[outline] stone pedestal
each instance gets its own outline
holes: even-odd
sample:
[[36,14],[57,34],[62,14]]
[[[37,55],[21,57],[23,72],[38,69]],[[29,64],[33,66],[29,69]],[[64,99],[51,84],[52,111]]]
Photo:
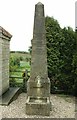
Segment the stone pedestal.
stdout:
[[32,50],[31,65],[31,69],[30,78],[27,83],[27,93],[26,110],[26,114],[31,115],[41,115],[46,116],[50,115],[50,80],[48,79],[47,64],[47,56],[46,43],[45,26],[44,8],[44,5],[40,2],[35,5],[35,9],[34,26],[33,36],[32,45]]
[[4,29],[0,26],[0,96],[8,90],[9,86],[9,44],[11,37],[12,37],[10,33],[9,33]]

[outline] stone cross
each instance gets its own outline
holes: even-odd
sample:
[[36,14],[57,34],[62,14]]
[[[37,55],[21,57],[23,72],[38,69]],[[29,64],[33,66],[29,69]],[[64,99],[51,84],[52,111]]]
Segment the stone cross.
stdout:
[[38,115],[49,115],[50,111],[50,96],[49,98],[50,94],[50,80],[48,79],[47,64],[47,57],[46,40],[45,23],[44,9],[44,5],[40,2],[36,4],[35,7],[34,25],[33,33],[32,48],[32,50],[31,64],[31,68],[30,79],[28,81],[27,86],[28,90],[27,88],[27,96],[28,98],[26,104],[26,112],[27,114]]

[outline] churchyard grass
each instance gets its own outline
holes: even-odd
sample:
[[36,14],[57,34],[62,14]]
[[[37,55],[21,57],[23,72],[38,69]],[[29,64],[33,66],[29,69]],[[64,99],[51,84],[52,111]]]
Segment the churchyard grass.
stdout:
[[[25,72],[26,69],[28,71],[28,76],[30,76],[30,62],[29,62],[30,55],[29,54],[24,54],[24,53],[12,53],[10,54],[12,58],[15,60],[15,59],[22,59],[22,60],[20,60],[20,65],[19,66],[16,66],[16,69],[15,69],[13,71],[11,70],[11,72],[10,72],[10,82],[12,82],[14,86],[14,83],[15,83],[15,86],[17,86],[18,85],[18,86],[22,86],[22,83],[23,83],[23,78],[22,76],[24,71]],[[15,65],[14,66],[15,67]],[[15,82],[13,83],[13,82]],[[21,84],[19,85],[19,84]],[[10,64],[11,65],[11,64]],[[13,65],[12,66],[13,66]]]

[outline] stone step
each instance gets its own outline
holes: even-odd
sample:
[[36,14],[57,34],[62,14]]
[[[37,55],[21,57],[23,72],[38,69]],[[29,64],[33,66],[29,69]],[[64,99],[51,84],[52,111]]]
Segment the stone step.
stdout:
[[1,96],[0,97],[0,105],[5,105],[6,106],[10,104],[13,100],[17,99],[17,98],[21,91],[19,87],[10,87],[8,91]]

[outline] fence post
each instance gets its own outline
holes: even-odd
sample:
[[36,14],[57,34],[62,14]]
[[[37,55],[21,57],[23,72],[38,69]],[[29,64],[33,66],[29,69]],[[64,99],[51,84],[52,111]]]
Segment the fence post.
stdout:
[[27,82],[28,72],[29,71],[25,70],[22,75],[23,77],[23,92],[27,92]]

